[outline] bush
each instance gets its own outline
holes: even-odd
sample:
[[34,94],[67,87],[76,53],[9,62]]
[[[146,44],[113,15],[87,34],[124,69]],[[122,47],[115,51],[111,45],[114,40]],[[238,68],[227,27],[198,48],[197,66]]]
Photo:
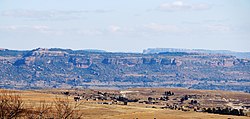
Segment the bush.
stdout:
[[74,102],[73,104],[67,99],[60,98],[56,98],[53,103],[46,103],[45,101],[41,101],[39,105],[38,106],[34,106],[35,104],[31,105],[33,106],[24,105],[24,103],[20,96],[6,91],[1,91],[0,94],[0,119],[14,119],[18,118],[37,119],[48,119],[46,118],[55,119],[78,119],[82,118],[83,114],[78,110],[77,110],[82,103],[80,103]]
[[82,103],[78,103],[74,102],[76,103],[72,106],[69,101],[70,100],[60,98],[56,98],[55,102],[54,100],[55,105],[54,103],[55,109],[55,113],[54,118],[65,119],[80,119],[82,116],[82,114],[76,111],[78,110],[76,110],[81,104]]
[[3,119],[11,119],[19,117],[23,113],[24,109],[24,104],[20,97],[21,96],[10,94],[12,93],[8,93],[4,92],[5,93],[0,94],[0,118]]

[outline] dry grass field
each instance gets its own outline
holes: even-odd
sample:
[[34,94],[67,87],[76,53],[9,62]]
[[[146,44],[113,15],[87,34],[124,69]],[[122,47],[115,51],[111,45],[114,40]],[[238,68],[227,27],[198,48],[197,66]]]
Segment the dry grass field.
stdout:
[[[134,103],[130,103],[127,105],[109,105],[99,104],[95,102],[97,101],[90,101],[82,100],[76,103],[80,104],[75,110],[78,111],[83,114],[82,118],[85,119],[230,119],[228,118],[235,119],[249,119],[250,117],[242,116],[221,115],[217,114],[211,114],[199,112],[190,111],[186,112],[175,110],[155,108],[151,108],[144,105],[145,104]],[[7,91],[9,93],[13,95],[19,95],[23,101],[24,102],[24,106],[28,107],[32,106],[35,107],[39,107],[42,101],[46,102],[48,104],[54,103],[56,99],[60,98],[62,99],[69,100],[70,104],[73,105],[77,102],[73,100],[74,96],[67,96],[57,93],[59,94],[51,94],[53,93],[63,91],[61,90],[55,90],[48,93],[47,94],[45,90],[39,91]],[[191,90],[191,92],[196,93],[200,93],[204,94],[204,92],[211,94],[219,94],[217,93],[225,94],[227,97],[229,93],[232,97],[233,98],[234,98],[238,96],[243,99],[248,98],[249,101],[249,95],[243,96],[245,95],[237,94],[232,92],[228,92],[208,91],[210,92],[203,91],[199,91]],[[181,89],[168,89],[170,90],[174,90],[177,94],[185,91],[187,90]],[[142,90],[153,90],[151,89],[130,89],[138,91]],[[4,90],[0,89],[0,94],[6,92],[6,90]],[[156,89],[158,90],[162,90],[163,92],[163,89]]]

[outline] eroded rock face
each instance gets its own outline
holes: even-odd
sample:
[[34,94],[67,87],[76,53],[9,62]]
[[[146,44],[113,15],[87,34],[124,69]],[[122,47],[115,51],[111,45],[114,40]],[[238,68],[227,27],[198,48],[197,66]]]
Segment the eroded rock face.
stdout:
[[138,64],[142,64],[142,62],[143,62],[141,58],[135,57],[128,57],[126,58],[106,58],[102,60],[102,63],[108,65],[109,64],[116,65],[120,65],[133,66]]
[[174,59],[170,59],[165,58],[161,59],[161,64],[164,65],[176,65],[177,64],[176,59],[172,58]]
[[129,58],[125,58],[121,59],[123,65],[127,65],[132,66],[139,64],[142,64],[142,59],[140,58],[133,57],[131,58],[127,57]]
[[136,57],[138,58],[134,57],[130,58],[129,57],[127,58],[106,58],[102,60],[102,63],[105,64],[122,65],[138,65],[143,64],[150,65],[154,65],[158,64],[163,65],[181,65],[181,61],[178,62],[175,58],[168,59],[166,58],[146,58]]
[[79,68],[90,68],[88,67],[92,64],[92,60],[89,58],[79,58],[71,57],[68,62],[73,63],[73,65]]
[[223,60],[223,66],[227,67],[231,67],[235,65],[234,64],[235,60],[231,59],[227,60]]
[[138,64],[154,65],[158,64],[165,65],[175,65],[177,64],[176,59],[172,58],[173,59],[162,58],[164,59],[160,58],[142,58],[138,57],[140,58],[106,58],[102,60],[102,63],[105,64],[121,65],[138,65],[136,64],[140,65]]
[[36,57],[24,57],[26,58],[18,59],[13,65],[17,66],[24,65],[30,65],[34,63],[36,59]]
[[143,64],[153,65],[156,64],[160,64],[160,59],[156,58],[142,58],[143,62]]
[[250,60],[248,59],[240,59],[238,60],[241,65],[250,66]]
[[161,60],[161,62],[162,65],[171,65],[172,64],[172,60],[170,59],[165,59],[167,58]]
[[205,64],[209,65],[210,66],[214,66],[221,67],[219,66],[224,67],[231,67],[239,65],[243,65],[247,64],[248,61],[245,61],[234,58],[231,58],[227,59],[221,59],[211,60],[207,60]]
[[117,60],[114,58],[106,58],[102,60],[102,63],[105,64],[117,64]]

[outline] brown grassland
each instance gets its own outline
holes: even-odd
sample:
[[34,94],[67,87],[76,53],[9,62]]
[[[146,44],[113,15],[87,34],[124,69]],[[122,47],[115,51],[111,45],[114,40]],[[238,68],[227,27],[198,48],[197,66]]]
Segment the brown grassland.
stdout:
[[[250,119],[246,116],[233,116],[229,115],[209,114],[207,113],[190,111],[186,112],[175,110],[155,108],[149,108],[144,104],[134,103],[130,103],[127,105],[105,105],[94,103],[97,101],[90,101],[82,100],[76,103],[73,99],[74,95],[68,96],[60,94],[63,90],[36,90],[26,91],[10,90],[6,90],[0,89],[0,95],[8,94],[9,95],[15,95],[19,96],[23,103],[23,107],[29,111],[41,110],[41,106],[42,108],[51,107],[48,112],[44,112],[50,114],[50,117],[60,118],[58,113],[57,108],[62,108],[58,102],[58,101],[62,100],[69,104],[69,109],[72,109],[73,113],[79,115],[81,114],[80,118],[87,119],[184,119],[182,118],[189,119],[230,119],[228,118],[235,119]],[[221,93],[232,98],[238,98],[249,99],[249,94],[245,96],[243,94],[239,94],[234,92],[229,92],[221,91]],[[214,91],[202,91],[192,90],[187,93],[193,92],[194,93],[210,93],[208,94],[219,93]],[[168,89],[171,90],[175,90],[176,94],[182,93],[187,90],[181,89]],[[33,115],[25,116],[22,118],[39,118]],[[130,89],[130,91],[137,90],[135,91],[142,90],[153,90],[151,89]],[[70,118],[78,118],[77,116],[67,117]],[[156,89],[160,91],[164,89],[162,89]],[[143,96],[140,97],[143,98]]]

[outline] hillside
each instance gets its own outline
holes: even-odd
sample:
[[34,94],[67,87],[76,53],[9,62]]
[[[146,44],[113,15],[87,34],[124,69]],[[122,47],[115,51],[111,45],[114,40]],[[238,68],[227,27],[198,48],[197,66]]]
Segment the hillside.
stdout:
[[196,89],[213,89],[241,91],[245,91],[250,92],[250,59],[240,59],[234,56],[218,54],[195,53],[181,52],[163,52],[156,54],[128,53],[113,53],[95,50],[80,50],[60,49],[56,48],[52,49],[45,49],[39,48],[29,51],[17,51],[4,49],[0,50],[0,88],[19,89],[30,89],[53,88],[105,88],[120,89],[138,87],[180,87]]

